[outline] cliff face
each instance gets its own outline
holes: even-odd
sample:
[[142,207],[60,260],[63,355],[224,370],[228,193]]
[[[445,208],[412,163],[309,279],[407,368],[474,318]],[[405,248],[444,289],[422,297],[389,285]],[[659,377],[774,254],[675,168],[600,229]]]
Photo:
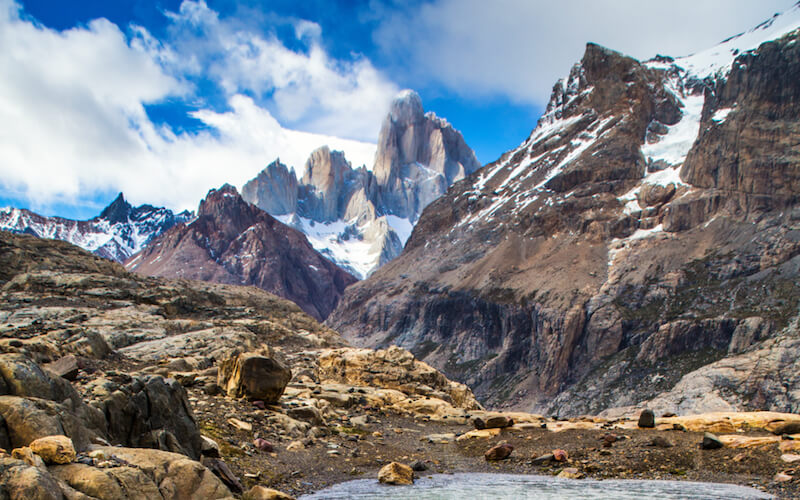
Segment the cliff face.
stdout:
[[125,262],[126,269],[142,274],[162,277],[195,279],[226,284],[252,285],[294,302],[310,315],[318,319],[325,318],[336,305],[344,289],[356,279],[316,252],[302,233],[284,225],[265,212],[244,201],[232,186],[227,185],[212,191],[200,204],[197,218],[189,224],[177,226],[152,242],[145,250]]
[[429,203],[443,194],[450,185],[478,169],[480,165],[471,149],[467,146],[461,134],[448,123],[434,114],[424,112],[420,98],[416,93],[406,91],[396,99],[383,123],[379,137],[375,165],[373,171],[380,193],[382,203],[386,211],[415,221]]
[[[566,80],[556,83],[548,108],[528,140],[456,185],[426,208],[401,256],[349,290],[327,322],[352,342],[367,346],[401,345],[456,380],[469,384],[485,404],[570,415],[638,404],[660,395],[659,407],[665,411],[759,407],[799,411],[800,396],[789,387],[791,360],[766,366],[753,361],[753,351],[781,360],[795,345],[800,297],[800,187],[797,183],[800,137],[797,32],[774,31],[779,27],[800,25],[800,7],[708,52],[681,59],[660,57],[643,63],[591,43]],[[749,360],[735,380],[723,366],[736,355]]]
[[478,169],[479,163],[459,132],[444,120],[424,111],[420,97],[414,91],[404,91],[394,101],[381,129],[374,168],[371,172],[364,167],[353,168],[341,152],[322,147],[314,151],[306,163],[300,180],[285,166],[276,160],[241,190],[243,198],[306,234],[314,247],[330,259],[362,279],[399,254],[424,207],[444,193],[451,184]]

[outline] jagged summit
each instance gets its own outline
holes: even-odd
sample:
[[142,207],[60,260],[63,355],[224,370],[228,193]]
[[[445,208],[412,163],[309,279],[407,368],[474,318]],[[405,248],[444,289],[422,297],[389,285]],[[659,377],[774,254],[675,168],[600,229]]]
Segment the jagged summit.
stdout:
[[80,221],[56,217],[45,217],[25,209],[10,208],[0,212],[0,230],[29,234],[42,238],[62,240],[72,243],[107,259],[122,262],[143,248],[154,238],[173,226],[193,219],[193,213],[186,211],[176,214],[169,209],[143,205],[133,208],[125,199],[123,193],[119,193],[117,197],[97,216],[87,221]]
[[422,210],[431,202],[443,194],[452,183],[480,168],[474,154],[457,131],[445,120],[430,112],[425,114],[420,96],[410,89],[398,94],[384,120],[373,170],[353,168],[342,153],[324,146],[314,151],[306,163],[300,181],[290,169],[276,160],[242,188],[243,198],[305,233],[315,248],[353,274],[363,278],[399,254]]
[[126,222],[130,214],[132,207],[125,199],[121,191],[116,198],[102,211],[98,218],[105,219],[113,223]]
[[425,113],[423,107],[421,98],[417,92],[407,89],[400,92],[393,101],[390,108],[389,115],[391,120],[401,126],[407,126],[423,121]]

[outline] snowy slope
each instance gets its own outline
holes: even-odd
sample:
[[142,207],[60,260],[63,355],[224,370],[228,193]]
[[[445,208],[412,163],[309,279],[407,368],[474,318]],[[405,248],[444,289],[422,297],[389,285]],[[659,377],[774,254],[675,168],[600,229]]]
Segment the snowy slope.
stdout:
[[79,221],[57,217],[45,217],[25,209],[9,208],[0,209],[0,229],[17,233],[30,234],[40,238],[63,240],[108,259],[121,262],[142,249],[154,238],[176,224],[188,221],[193,215],[187,211],[177,215],[165,208],[158,208],[147,205],[135,208],[128,205],[121,196],[109,208],[117,204],[121,210],[112,217],[99,216],[87,221]]

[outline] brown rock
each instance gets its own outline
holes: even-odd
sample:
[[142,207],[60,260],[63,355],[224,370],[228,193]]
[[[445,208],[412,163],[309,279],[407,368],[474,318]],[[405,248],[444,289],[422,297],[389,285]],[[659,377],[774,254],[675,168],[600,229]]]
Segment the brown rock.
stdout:
[[485,452],[484,456],[487,461],[494,461],[507,459],[511,454],[514,448],[511,444],[501,444],[491,448]]
[[220,365],[218,376],[218,383],[230,397],[244,397],[263,400],[268,403],[277,403],[282,395],[285,388],[291,378],[291,371],[281,363],[273,358],[259,355],[255,353],[236,353]]
[[724,446],[721,440],[715,435],[709,432],[706,432],[701,443],[701,448],[706,450],[710,450],[722,448]]
[[413,484],[413,471],[409,466],[395,462],[391,462],[380,469],[378,476],[379,482],[387,484],[398,485],[409,485]]
[[790,422],[777,426],[772,429],[773,434],[778,435],[782,435],[786,434],[790,435],[795,434],[800,434],[800,421],[796,421],[794,422]]
[[224,461],[218,458],[204,457],[201,463],[210,470],[232,491],[236,493],[242,493],[244,489],[243,486],[238,478]]
[[79,367],[77,359],[74,355],[67,355],[51,363],[45,364],[43,367],[52,373],[66,379],[71,381],[76,379],[79,372]]
[[256,438],[253,442],[254,446],[260,451],[269,453],[274,451],[274,446],[269,442],[261,438]]
[[562,462],[568,460],[568,454],[565,450],[559,449],[555,449],[557,450],[553,450],[552,454],[554,458],[555,461]]
[[583,477],[583,476],[577,468],[573,468],[569,467],[571,468],[566,468],[561,471],[556,477],[571,479],[579,479]]
[[514,421],[510,418],[505,416],[495,416],[487,419],[485,423],[485,428],[504,428],[509,427],[514,425]]
[[64,464],[73,462],[76,457],[76,452],[72,440],[66,436],[60,435],[55,435],[37,439],[30,443],[30,449],[39,456],[48,464]]
[[646,409],[641,412],[638,422],[638,427],[643,428],[655,428],[655,416],[653,411],[649,409]]
[[62,491],[57,482],[47,471],[27,464],[23,461],[4,456],[0,458],[0,493],[5,498],[24,500],[60,500],[64,498]]

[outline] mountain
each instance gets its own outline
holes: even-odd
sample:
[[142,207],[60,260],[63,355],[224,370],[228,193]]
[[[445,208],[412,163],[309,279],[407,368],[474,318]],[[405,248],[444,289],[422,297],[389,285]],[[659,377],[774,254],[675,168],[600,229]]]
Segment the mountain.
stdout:
[[242,196],[246,200],[306,234],[313,246],[327,257],[356,276],[363,278],[399,254],[420,214],[426,206],[445,192],[449,186],[480,168],[477,159],[460,134],[446,121],[431,112],[425,113],[419,95],[407,89],[399,94],[392,104],[380,132],[374,167],[371,171],[362,166],[354,169],[341,152],[322,147],[312,153],[299,180],[291,169],[276,160],[243,187]]
[[226,284],[252,285],[292,301],[316,319],[323,319],[334,309],[345,287],[357,280],[316,252],[302,233],[286,226],[262,210],[244,201],[233,186],[226,185],[216,190],[211,190],[199,206],[197,218],[187,224],[180,224],[155,239],[142,251],[125,262],[126,269],[142,274],[161,277],[194,279]]
[[353,343],[366,346],[401,345],[454,379],[469,384],[484,404],[566,415],[587,414],[645,404],[664,412],[690,412],[752,408],[800,411],[800,331],[800,42],[800,3],[792,9],[709,50],[678,59],[661,56],[642,62],[591,43],[580,62],[554,87],[546,111],[526,141],[459,183],[425,209],[401,255],[367,279],[350,287],[327,323]]
[[151,240],[173,226],[191,219],[193,214],[187,211],[175,214],[169,209],[144,205],[132,207],[120,192],[116,199],[96,217],[87,221],[79,221],[57,217],[45,217],[25,209],[8,208],[0,210],[0,229],[17,233],[29,234],[42,238],[62,240],[72,243],[107,259],[122,262],[145,247]]

